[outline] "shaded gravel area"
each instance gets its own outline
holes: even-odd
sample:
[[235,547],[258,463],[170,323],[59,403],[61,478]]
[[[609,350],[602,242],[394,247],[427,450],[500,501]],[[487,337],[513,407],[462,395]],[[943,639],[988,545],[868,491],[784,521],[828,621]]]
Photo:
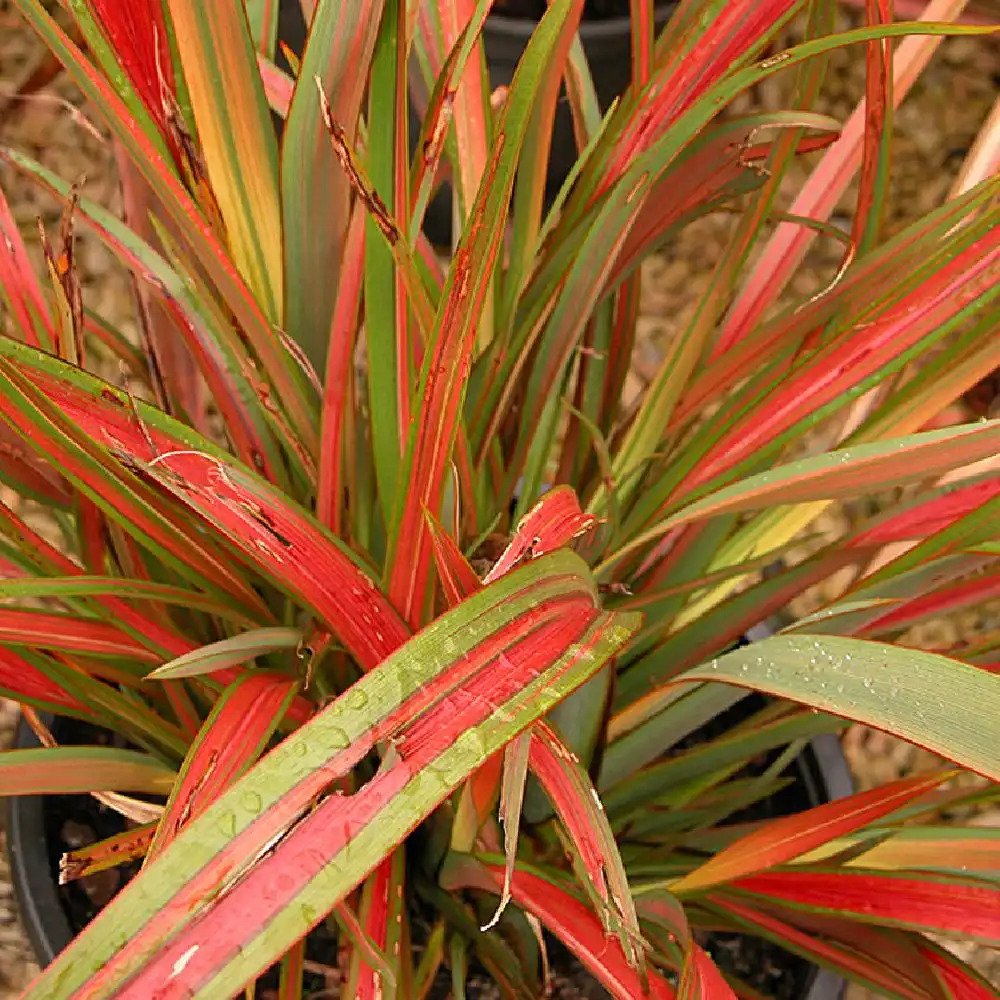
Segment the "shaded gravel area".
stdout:
[[[956,39],[946,41],[897,116],[889,227],[894,230],[944,200],[964,156],[998,93],[1000,43],[987,39]],[[655,373],[666,343],[682,328],[707,284],[734,219],[721,213],[687,228],[668,252],[649,261],[644,272],[641,326],[628,391],[636,394]],[[83,192],[104,205],[117,206],[117,187],[110,146],[78,108],[79,98],[63,79],[32,100],[11,108],[0,126],[0,142],[34,156],[68,180],[83,178]],[[860,726],[846,734],[844,746],[860,787],[868,787],[934,766],[936,760],[928,753]],[[125,330],[132,329],[130,281],[124,271],[96,241],[81,232],[77,254],[86,304],[104,313]],[[0,1000],[14,997],[36,971],[17,917],[5,855],[0,850]],[[0,104],[39,47],[36,39],[15,14],[9,0],[0,0]],[[23,230],[36,248],[35,221],[38,217],[52,233],[60,207],[29,182],[0,165],[0,180]],[[821,111],[843,120],[864,89],[858,54],[834,53]],[[797,279],[795,293],[812,293],[829,281],[837,269],[842,249],[836,242],[819,240],[810,253],[807,270]],[[988,609],[932,625],[921,639],[932,647],[1000,623],[1000,611]],[[959,941],[951,946],[983,970],[1000,991],[1000,955]],[[779,84],[770,80],[746,99],[744,108],[777,108],[781,102]],[[0,698],[0,746],[6,743],[16,718],[13,706]],[[837,530],[853,513],[849,505],[827,514],[828,528]],[[854,192],[847,192],[833,221],[846,224]],[[798,165],[787,183],[793,193],[813,161]],[[976,823],[1000,825],[1000,809],[977,816]],[[852,989],[849,1000],[863,1000],[866,992]]]

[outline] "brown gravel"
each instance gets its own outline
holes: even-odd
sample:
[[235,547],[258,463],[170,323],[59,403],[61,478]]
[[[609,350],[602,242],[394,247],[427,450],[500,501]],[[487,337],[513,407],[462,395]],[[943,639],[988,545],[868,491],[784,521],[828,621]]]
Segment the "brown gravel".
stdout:
[[[1000,49],[990,39],[948,39],[898,114],[889,227],[893,231],[943,200],[975,135],[997,95]],[[639,339],[628,391],[637,392],[654,374],[665,344],[686,322],[734,222],[722,214],[688,226],[668,252],[645,264]],[[0,140],[36,157],[67,180],[83,177],[83,192],[103,205],[118,205],[117,183],[107,142],[79,108],[79,98],[63,79],[12,115],[0,131]],[[843,741],[860,787],[868,787],[935,764],[932,755],[879,733],[856,726]],[[86,303],[129,331],[133,322],[129,282],[122,268],[93,238],[81,233],[78,254]],[[36,971],[15,912],[5,858],[0,850],[0,1000],[12,998]],[[0,0],[0,102],[38,48],[36,37],[24,27],[8,0]],[[29,182],[0,165],[0,181],[31,244],[36,250],[35,219],[40,217],[50,233],[58,218],[59,207]],[[850,112],[864,88],[855,53],[834,52],[822,110],[842,120]],[[841,246],[820,239],[811,251],[806,272],[795,284],[796,293],[811,293],[830,279],[839,265]],[[982,968],[1000,990],[1000,955],[959,942],[954,948]],[[773,80],[761,85],[751,99],[755,107],[769,109],[780,106],[780,86]],[[14,723],[14,707],[0,699],[0,746],[4,745]],[[946,636],[978,627],[979,620],[966,618],[942,625]],[[790,176],[788,190],[793,192],[812,164],[803,162]],[[846,220],[855,195],[852,188],[837,208]],[[976,818],[978,823],[1000,825],[1000,809]],[[850,1000],[864,1000],[864,990],[851,990]],[[843,511],[829,514],[834,519],[844,518]],[[845,26],[853,15],[842,14]]]

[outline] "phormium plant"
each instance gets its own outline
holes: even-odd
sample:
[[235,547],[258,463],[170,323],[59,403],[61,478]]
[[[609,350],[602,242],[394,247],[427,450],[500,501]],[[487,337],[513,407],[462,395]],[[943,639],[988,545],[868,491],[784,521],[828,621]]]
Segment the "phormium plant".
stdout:
[[[125,833],[65,858],[64,878],[144,857],[144,868],[24,994],[29,999],[232,997],[277,962],[282,1000],[301,997],[306,934],[323,920],[337,926],[343,997],[425,997],[443,963],[459,997],[468,968],[488,969],[505,997],[535,997],[542,988],[536,931],[559,937],[614,997],[759,997],[755,988],[708,958],[703,930],[747,932],[903,1000],[991,997],[990,985],[938,943],[940,935],[1000,941],[1000,833],[950,821],[996,795],[1000,768],[999,635],[935,654],[906,645],[911,624],[998,593],[1000,477],[975,465],[1000,445],[997,421],[927,430],[936,416],[1000,364],[1000,179],[970,175],[950,200],[899,234],[883,233],[893,105],[941,36],[991,30],[939,22],[893,23],[890,0],[868,0],[866,26],[834,34],[832,0],[683,0],[656,39],[651,0],[632,0],[633,85],[602,118],[575,38],[583,0],[552,0],[507,91],[489,93],[478,39],[489,1],[303,0],[310,33],[289,74],[277,68],[274,0],[71,0],[57,19],[41,0],[13,0],[75,82],[119,148],[125,209],[121,219],[13,148],[2,159],[66,201],[65,219],[37,273],[1,195],[0,287],[7,310],[0,345],[1,477],[46,509],[60,540],[46,541],[15,507],[0,507],[0,688],[52,745],[39,709],[121,734],[127,747],[49,745],[0,755],[0,793],[91,793],[132,820]],[[744,811],[786,785],[785,768],[814,735],[840,731],[854,719],[929,748],[954,765],[764,823]],[[709,288],[638,403],[621,401],[635,336],[641,262],[693,219],[718,210],[736,214]],[[135,274],[142,341],[134,343],[88,309],[73,268],[73,228],[95,232]],[[844,45],[867,60],[867,108],[844,125],[812,111],[829,51]],[[830,502],[907,486],[904,499],[795,562],[788,554]],[[564,83],[582,153],[554,205],[542,197],[551,123]],[[845,566],[854,580],[833,603],[762,641],[739,645],[745,632]],[[844,267],[808,301],[785,293],[811,239],[841,239]],[[443,264],[420,231],[429,196],[448,175],[458,244]],[[736,116],[732,99],[773,75],[787,85],[788,111]],[[776,197],[789,163],[804,154],[821,157],[811,180],[790,207]],[[860,181],[850,233],[823,222],[855,171]],[[407,140],[408,75],[427,110],[414,158]],[[775,53],[773,44],[793,18],[802,42]],[[978,786],[950,781],[962,768],[988,779]],[[955,18],[964,4],[938,2],[938,17]],[[769,696],[733,717],[750,690]]]

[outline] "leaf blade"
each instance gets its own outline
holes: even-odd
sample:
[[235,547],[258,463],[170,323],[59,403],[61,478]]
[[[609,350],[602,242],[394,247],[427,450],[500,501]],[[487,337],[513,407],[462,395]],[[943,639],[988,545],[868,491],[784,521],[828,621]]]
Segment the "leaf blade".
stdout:
[[167,0],[208,173],[227,231],[229,243],[238,266],[273,322],[282,323],[283,293],[282,229],[279,198],[277,146],[243,4],[238,0],[220,0],[208,5],[189,0]]
[[[995,720],[1000,717],[1000,677],[941,655],[857,639],[831,636],[779,635],[733,652],[683,673],[678,681],[713,680],[748,687],[795,700],[876,727],[927,748],[978,773],[1000,781],[1000,762],[996,757]],[[979,719],[982,724],[971,728],[968,722]]]
[[175,772],[165,764],[148,754],[109,747],[80,747],[58,746],[0,752],[0,796],[43,794],[73,794],[109,790],[161,794],[168,793],[176,777]]
[[251,630],[202,646],[164,664],[146,675],[146,679],[163,680],[199,676],[246,663],[261,655],[278,650],[296,649],[304,636],[300,629],[280,627],[271,627]]
[[935,772],[929,775],[918,775],[810,809],[792,816],[778,819],[732,843],[700,866],[671,885],[671,891],[677,893],[701,890],[708,886],[733,880],[760,870],[786,863],[835,837],[843,835],[885,816],[915,798],[932,790],[951,775]]

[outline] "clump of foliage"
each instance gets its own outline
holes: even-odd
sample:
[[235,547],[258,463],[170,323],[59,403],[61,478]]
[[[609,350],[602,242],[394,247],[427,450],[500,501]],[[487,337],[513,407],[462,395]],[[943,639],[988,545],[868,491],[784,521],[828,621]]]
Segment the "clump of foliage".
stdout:
[[[53,745],[39,709],[121,733],[129,749],[49,745],[0,755],[0,794],[89,792],[133,820],[126,833],[65,858],[66,879],[141,857],[145,867],[26,993],[27,999],[231,997],[279,962],[281,1000],[301,997],[306,934],[323,920],[338,928],[343,997],[424,997],[444,964],[459,996],[470,965],[489,971],[506,997],[540,995],[539,927],[560,938],[614,997],[758,997],[734,972],[720,972],[703,948],[702,930],[747,932],[902,1000],[993,995],[973,970],[937,943],[939,934],[1000,941],[999,832],[946,822],[996,795],[1000,766],[999,636],[933,654],[904,645],[910,625],[998,592],[1000,477],[973,465],[997,452],[998,421],[927,430],[930,421],[1000,364],[1000,179],[984,178],[895,236],[882,232],[894,96],[890,54],[902,65],[948,35],[989,29],[892,22],[889,2],[870,0],[867,26],[836,35],[830,0],[684,0],[655,39],[652,2],[632,0],[633,85],[602,118],[576,36],[583,0],[552,1],[505,92],[489,93],[479,41],[489,2],[305,2],[310,36],[287,74],[276,66],[276,4],[262,0],[73,0],[76,44],[39,0],[15,0],[119,146],[125,209],[120,218],[13,148],[0,157],[66,201],[65,221],[37,274],[1,195],[0,288],[7,310],[0,346],[0,477],[51,512],[59,542],[42,539],[17,505],[0,507],[0,688]],[[780,791],[802,747],[854,719],[927,747],[954,765],[763,823],[742,811]],[[738,211],[710,285],[640,400],[625,404],[643,260],[694,219],[718,210]],[[96,233],[136,276],[139,346],[86,307],[72,262],[74,226]],[[867,62],[867,112],[846,127],[812,111],[829,51],[848,44]],[[906,500],[792,561],[788,551],[832,501],[907,486]],[[564,82],[582,154],[554,204],[543,200],[551,124]],[[804,590],[848,568],[854,580],[832,604],[760,641],[739,641]],[[842,271],[809,300],[782,295],[812,238],[843,240]],[[446,174],[453,190],[457,245],[443,264],[421,233],[424,209]],[[736,115],[735,97],[774,75],[787,85],[789,111]],[[822,221],[852,173],[861,162],[856,212],[847,235]],[[775,197],[791,161],[824,157],[791,208]],[[407,140],[408,70],[429,97],[415,156]],[[776,54],[769,48],[794,17],[805,40]],[[128,384],[100,378],[109,360],[128,368]],[[949,780],[964,768],[987,779],[976,786]],[[430,926],[415,950],[414,909]]]

